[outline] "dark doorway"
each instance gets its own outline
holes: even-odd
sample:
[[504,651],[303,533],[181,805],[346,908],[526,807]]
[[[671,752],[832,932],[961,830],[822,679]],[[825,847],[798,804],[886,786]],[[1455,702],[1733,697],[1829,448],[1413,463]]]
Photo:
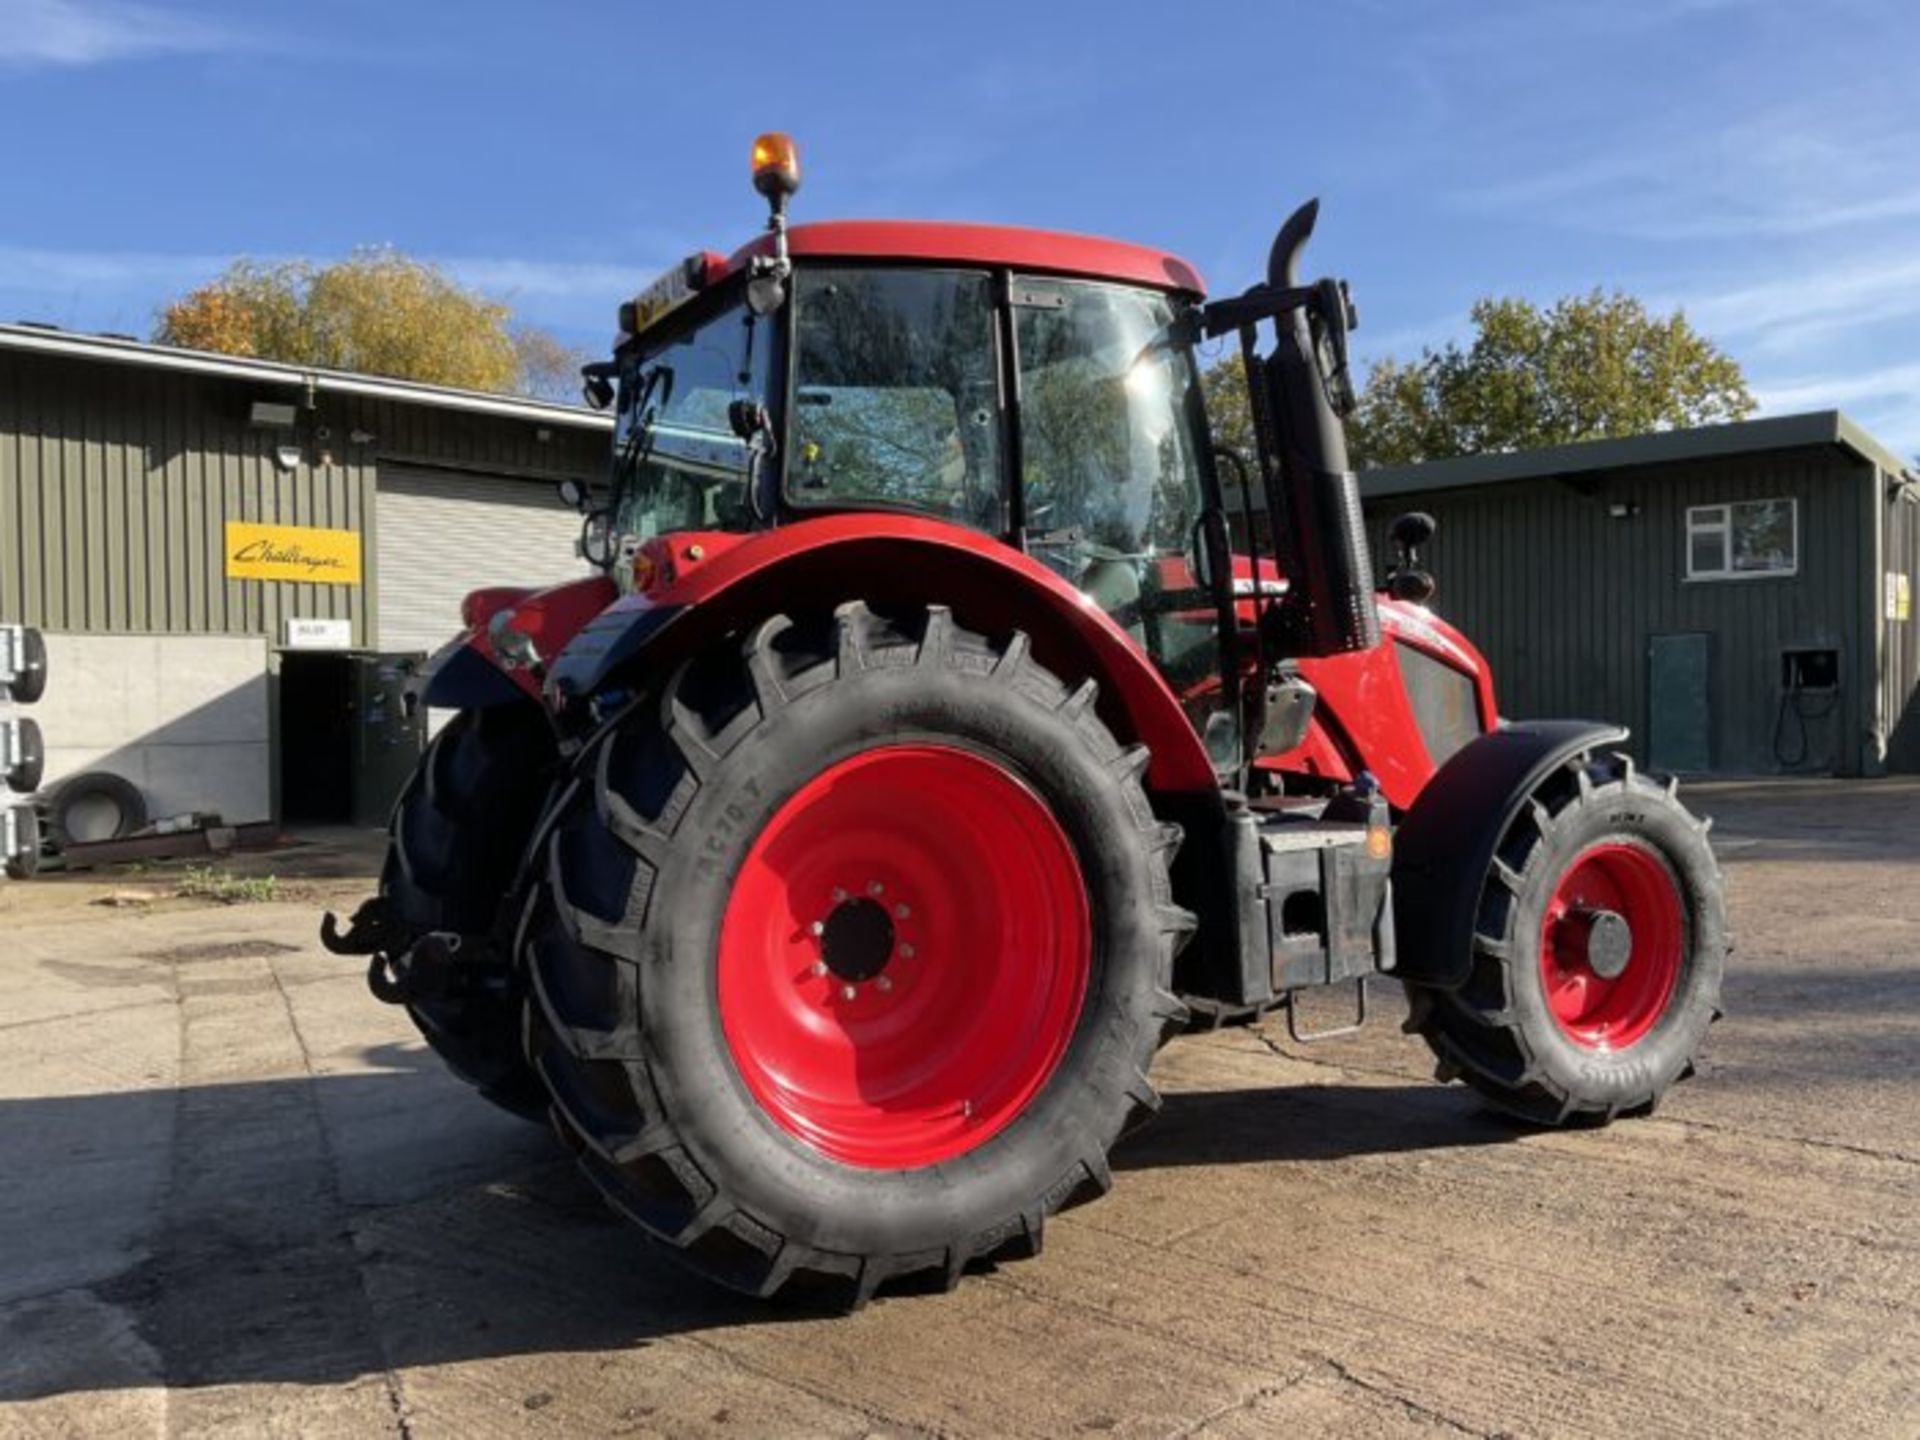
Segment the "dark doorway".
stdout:
[[281,808],[287,823],[379,825],[418,760],[424,745],[424,715],[407,711],[403,687],[422,657],[414,654],[385,655],[362,652],[282,652],[279,709]]
[[282,812],[288,823],[348,823],[353,819],[352,746],[352,672],[349,655],[337,653],[286,654],[282,658],[280,677],[280,759]]

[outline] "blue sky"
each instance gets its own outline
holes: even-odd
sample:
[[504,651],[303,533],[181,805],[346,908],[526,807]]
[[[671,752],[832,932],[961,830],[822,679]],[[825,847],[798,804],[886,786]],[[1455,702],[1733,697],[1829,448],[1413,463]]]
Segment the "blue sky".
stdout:
[[1363,314],[1360,355],[1407,354],[1460,333],[1474,297],[1621,287],[1689,315],[1742,361],[1767,411],[1844,407],[1902,453],[1920,452],[1920,202],[1920,7],[1907,0],[1347,0],[1343,3],[1038,4],[725,6],[331,0],[324,4],[0,0],[0,316],[146,334],[161,300],[208,277],[233,255],[330,257],[382,242],[434,259],[574,342],[603,344],[618,297],[689,250],[733,247],[759,223],[744,156],[757,130],[784,127],[801,139],[806,175],[798,215],[966,217],[1114,234],[1182,252],[1223,292],[1254,279],[1275,224],[1299,197],[1324,198],[1316,261],[1351,278]]

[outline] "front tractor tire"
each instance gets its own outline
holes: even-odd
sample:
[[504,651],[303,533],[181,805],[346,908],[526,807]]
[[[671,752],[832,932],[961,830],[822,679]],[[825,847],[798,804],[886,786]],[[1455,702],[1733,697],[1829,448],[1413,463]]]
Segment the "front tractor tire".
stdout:
[[1145,748],[1123,749],[1093,711],[1094,684],[1071,689],[1030,657],[1023,634],[998,644],[960,628],[942,607],[890,621],[853,602],[829,616],[776,618],[703,654],[636,700],[584,750],[545,844],[544,872],[524,919],[528,1055],[552,1097],[557,1125],[610,1203],[708,1278],[753,1294],[797,1291],[816,1304],[860,1305],[887,1281],[912,1277],[952,1285],[972,1262],[1038,1252],[1047,1215],[1109,1187],[1108,1149],[1159,1104],[1145,1073],[1156,1048],[1185,1015],[1169,988],[1174,954],[1194,922],[1172,903],[1168,867],[1179,831],[1156,820],[1141,785]]
[[1673,789],[1639,775],[1627,757],[1582,754],[1549,774],[1506,830],[1479,895],[1469,978],[1456,990],[1410,986],[1410,1029],[1422,1034],[1438,1058],[1438,1079],[1463,1079],[1496,1107],[1533,1124],[1603,1124],[1618,1116],[1650,1113],[1671,1086],[1692,1074],[1698,1048],[1717,1018],[1728,943],[1720,874],[1702,824],[1681,805]]
[[432,934],[461,937],[452,983],[443,993],[408,997],[405,1008],[425,1039],[452,1070],[496,1104],[527,1119],[543,1120],[546,1100],[523,1055],[519,985],[510,970],[512,914],[501,915],[552,780],[557,753],[549,724],[532,703],[461,712],[435,736],[392,812],[380,892],[414,941]]

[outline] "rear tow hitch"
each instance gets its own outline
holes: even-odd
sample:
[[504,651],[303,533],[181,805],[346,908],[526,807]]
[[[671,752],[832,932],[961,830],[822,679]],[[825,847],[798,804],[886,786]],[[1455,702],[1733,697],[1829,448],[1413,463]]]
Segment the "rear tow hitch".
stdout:
[[335,954],[370,956],[367,985],[376,999],[389,1004],[407,1004],[456,998],[482,983],[489,967],[484,959],[477,963],[459,958],[465,945],[462,935],[450,932],[420,933],[397,916],[387,897],[373,897],[359,906],[343,935],[331,911],[324,916],[321,929],[322,944]]

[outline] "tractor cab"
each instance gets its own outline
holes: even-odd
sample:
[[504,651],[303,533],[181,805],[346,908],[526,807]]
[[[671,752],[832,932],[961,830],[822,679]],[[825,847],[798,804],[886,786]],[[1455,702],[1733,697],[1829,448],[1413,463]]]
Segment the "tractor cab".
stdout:
[[1188,692],[1219,669],[1218,622],[1197,549],[1214,476],[1196,364],[1181,327],[1198,300],[1198,278],[1157,253],[1069,236],[966,225],[840,224],[797,226],[784,237],[788,271],[777,311],[756,309],[754,245],[728,260],[695,256],[622,309],[627,332],[610,367],[617,426],[612,492],[591,548],[608,559],[617,583],[633,585],[632,558],[651,538],[708,531],[722,537],[849,511],[893,512],[945,521],[1026,552],[1084,593],[1143,648],[1177,691]]

